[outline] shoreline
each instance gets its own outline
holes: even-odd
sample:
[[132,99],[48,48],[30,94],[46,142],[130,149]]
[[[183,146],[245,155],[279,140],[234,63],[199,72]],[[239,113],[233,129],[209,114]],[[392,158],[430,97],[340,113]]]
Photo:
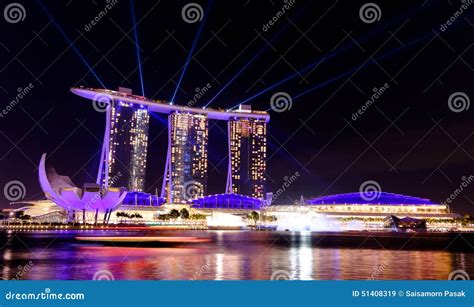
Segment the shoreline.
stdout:
[[[20,227],[0,228],[0,240],[12,233],[21,235],[35,233],[52,234],[57,233],[64,236],[65,241],[69,241],[69,235],[73,236],[77,232],[86,234],[96,232],[101,232],[100,236],[106,236],[107,232],[117,232],[112,236],[118,239],[122,237],[134,236],[138,239],[154,235],[153,232],[166,236],[178,233],[185,233],[178,235],[183,237],[191,236],[206,238],[217,232],[248,232],[250,238],[266,237],[277,245],[285,246],[293,243],[298,244],[303,241],[311,243],[311,247],[318,248],[340,248],[359,249],[366,248],[379,250],[383,249],[400,250],[435,250],[465,252],[474,252],[474,232],[411,232],[369,231],[314,232],[297,232],[266,230],[262,231],[252,229],[238,230],[213,230],[205,228],[195,229],[182,227],[158,226],[112,226],[104,227],[76,227],[62,228],[48,227],[36,228]],[[215,244],[211,240],[210,244]],[[289,237],[292,240],[290,244]]]

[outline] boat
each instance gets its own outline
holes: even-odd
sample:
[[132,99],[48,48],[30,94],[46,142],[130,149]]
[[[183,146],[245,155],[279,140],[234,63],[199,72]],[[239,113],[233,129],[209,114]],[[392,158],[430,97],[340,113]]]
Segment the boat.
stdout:
[[161,236],[94,236],[83,236],[74,238],[78,241],[90,243],[97,243],[106,245],[129,246],[164,246],[175,245],[192,244],[205,243],[210,242],[210,239],[205,238],[191,237],[183,237]]

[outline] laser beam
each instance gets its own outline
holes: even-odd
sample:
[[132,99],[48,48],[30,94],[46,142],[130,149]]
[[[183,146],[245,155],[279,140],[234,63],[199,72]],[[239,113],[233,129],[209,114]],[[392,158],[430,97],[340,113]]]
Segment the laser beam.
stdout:
[[[375,61],[371,59],[349,70],[348,70],[337,76],[317,84],[310,88],[296,95],[292,96],[293,101],[303,96],[316,90],[326,86],[340,79],[350,75],[356,72],[365,67],[372,65]],[[378,57],[374,60],[378,61],[382,60],[395,54],[402,49],[415,45],[429,38],[433,37],[434,33],[429,33],[421,38],[413,40],[407,43],[400,47],[393,49]],[[272,109],[270,108],[265,111],[269,111]]]
[[74,44],[74,43],[77,39],[73,42],[69,38],[65,32],[58,23],[53,17],[50,13],[45,5],[39,0],[37,0],[38,5],[39,4],[43,11],[48,17],[52,22],[53,24],[71,47],[79,58],[100,84],[105,89],[107,88],[93,69],[90,65],[85,58]]
[[[229,86],[257,59],[268,47],[272,45],[272,44],[280,35],[288,30],[289,26],[292,23],[288,22],[287,22],[284,27],[277,32],[271,39],[270,42],[266,42],[265,46],[258,51],[232,78],[216,93],[216,95],[211,98],[204,106],[204,108],[207,108],[225,89]],[[295,16],[299,17],[299,15],[303,12],[306,7],[305,5],[303,8],[298,11],[295,15]],[[259,36],[262,33],[258,33]]]
[[174,103],[175,98],[179,89],[181,83],[188,67],[190,62],[201,33],[203,29],[209,12],[212,5],[212,1],[211,0],[206,11],[204,14],[203,18],[200,22],[200,24],[197,33],[195,37],[191,48],[189,52],[181,73],[177,84],[171,99],[170,100],[171,103]]
[[[288,75],[282,79],[272,84],[271,85],[246,99],[231,107],[230,110],[237,108],[242,104],[246,103],[252,100],[282,84],[296,77],[301,75],[310,70],[315,68],[315,67],[323,62],[333,58],[340,54],[347,52],[357,46],[352,40],[350,43],[346,43],[337,49],[331,52],[325,56],[319,58],[302,69]],[[392,19],[382,24],[378,28],[371,32],[363,36],[356,39],[359,43],[363,43],[367,41],[379,33],[382,32],[389,27],[394,24],[400,22],[400,20],[406,20],[408,16],[414,15],[422,10],[419,6],[415,8]]]
[[142,68],[139,44],[137,29],[136,19],[135,12],[134,4],[134,0],[130,0],[131,13],[132,17],[133,28],[135,41],[136,53],[137,60],[141,86],[142,94],[142,96],[145,96],[144,83],[142,71]]

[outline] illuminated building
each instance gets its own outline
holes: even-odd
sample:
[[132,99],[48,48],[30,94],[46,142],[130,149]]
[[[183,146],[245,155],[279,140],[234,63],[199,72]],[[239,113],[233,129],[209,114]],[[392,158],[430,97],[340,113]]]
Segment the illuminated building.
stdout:
[[165,196],[168,203],[185,203],[205,194],[207,189],[207,157],[208,135],[208,120],[206,115],[176,112],[170,114],[168,119],[169,123],[168,132],[169,132],[167,161],[166,162],[165,179],[163,187],[162,195]]
[[122,186],[131,191],[144,191],[145,185],[145,177],[147,157],[148,131],[149,125],[149,115],[146,108],[138,107],[131,104],[120,101],[113,101],[110,110],[110,126],[109,149],[108,175],[101,178],[109,178],[109,184],[115,186]]
[[[117,91],[103,89],[81,88],[71,88],[73,94],[95,101],[102,97],[108,97],[114,106],[107,111],[106,129],[97,182],[103,185],[113,180],[115,186],[123,185],[132,191],[143,191],[146,162],[146,149],[149,112],[168,114],[168,139],[167,156],[161,194],[168,204],[190,203],[194,199],[206,194],[208,130],[208,120],[221,120],[228,121],[229,139],[229,163],[226,190],[228,194],[240,194],[261,199],[265,197],[266,143],[266,124],[270,119],[268,112],[251,110],[249,106],[242,106],[237,110],[218,110],[210,108],[197,108],[178,105],[161,100],[154,100],[132,94],[130,90],[121,88]],[[127,130],[127,123],[131,126]]]
[[383,229],[387,217],[408,218],[426,220],[428,229],[437,230],[447,230],[460,227],[455,219],[462,217],[458,214],[452,213],[446,205],[434,203],[428,199],[384,192],[380,192],[374,199],[368,199],[361,193],[350,193],[318,197],[297,205],[274,205],[266,207],[266,212],[277,217],[280,222],[287,221],[287,228],[304,220],[308,230],[328,231],[373,229],[378,230]]
[[43,153],[38,170],[38,175],[41,188],[47,198],[66,210],[70,214],[76,211],[82,211],[84,224],[86,220],[86,211],[96,212],[96,222],[98,213],[102,212],[104,216],[109,215],[123,202],[127,194],[126,189],[122,187],[100,186],[96,183],[85,183],[81,189],[74,185],[69,177],[60,175],[56,172],[54,168],[46,165],[46,154]]
[[368,199],[361,193],[350,193],[326,196],[315,198],[305,202],[317,212],[329,213],[335,216],[353,215],[362,214],[385,217],[390,214],[399,215],[408,215],[419,218],[426,217],[436,217],[449,215],[449,211],[446,205],[433,203],[428,199],[384,192],[380,192],[378,196],[373,199]]
[[266,167],[266,124],[264,120],[252,119],[233,119],[228,122],[229,144],[229,167],[227,183],[227,193],[243,194],[257,198],[264,198],[265,194],[265,183],[266,179],[265,175]]
[[193,204],[191,208],[203,210],[207,209],[228,210],[260,210],[263,200],[247,196],[235,194],[218,194],[216,195],[211,195],[203,197],[193,200]]

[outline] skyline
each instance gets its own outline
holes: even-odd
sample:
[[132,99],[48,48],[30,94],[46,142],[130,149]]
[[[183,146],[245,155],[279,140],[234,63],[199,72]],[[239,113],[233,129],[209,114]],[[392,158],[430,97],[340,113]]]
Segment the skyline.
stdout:
[[[437,0],[422,6],[422,1],[406,6],[402,4],[382,4],[382,20],[370,24],[362,23],[357,13],[361,4],[331,4],[295,3],[285,16],[266,31],[259,26],[267,19],[254,12],[267,12],[270,18],[280,9],[280,3],[246,4],[242,1],[226,7],[214,2],[221,14],[217,15],[211,10],[182,84],[176,105],[186,105],[200,89],[209,88],[196,105],[202,106],[212,99],[211,107],[231,107],[255,95],[318,59],[323,59],[299,76],[248,102],[255,109],[270,110],[272,120],[268,127],[268,191],[276,191],[295,172],[302,174],[279,201],[283,202],[316,196],[358,191],[363,182],[376,181],[383,191],[429,198],[436,202],[444,202],[473,172],[472,108],[453,113],[448,104],[451,95],[460,91],[472,100],[472,43],[469,39],[472,28],[469,12],[445,32],[438,29],[457,7]],[[79,184],[95,180],[103,131],[103,116],[80,98],[66,93],[72,85],[100,86],[80,60],[52,25],[37,35],[31,31],[48,22],[48,16],[30,13],[23,23],[4,25],[10,29],[2,41],[6,61],[2,81],[3,108],[16,96],[18,88],[31,88],[11,111],[1,117],[1,188],[14,179],[21,181],[26,186],[25,199],[41,197],[35,169],[43,152],[51,153],[51,159],[61,173],[76,174],[71,178]],[[80,36],[75,34],[82,24],[75,11],[101,11],[101,4],[72,5],[44,3],[69,37],[78,38],[74,45],[90,63],[98,62],[93,71],[112,89],[122,85],[138,92],[141,87],[132,32],[127,37],[118,28],[129,30],[128,5],[118,3],[103,20]],[[167,2],[154,9],[151,4],[137,3],[138,32],[142,54],[145,93],[162,92],[150,97],[160,99],[171,96],[177,78],[169,78],[184,62],[188,54],[180,45],[189,51],[200,23],[189,24],[180,19],[183,2],[172,4]],[[148,149],[147,185],[145,191],[161,190],[161,181],[156,174],[163,173],[166,155],[162,144],[166,144],[166,118],[155,114],[150,119],[150,145]],[[225,142],[209,141],[209,195],[225,190],[227,160]],[[461,212],[474,212],[471,185],[453,201],[453,210]],[[280,92],[287,93],[291,99],[282,113],[271,109],[271,97]],[[37,48],[25,48],[15,61],[13,55],[24,46],[10,42],[20,30]],[[225,139],[225,124],[209,124],[209,140]],[[106,60],[101,60],[117,35],[124,38]],[[219,92],[255,55],[259,55],[224,92]],[[52,49],[55,53],[51,60],[51,67],[34,59],[37,52],[46,60]],[[163,21],[159,39],[152,25],[153,16]],[[344,74],[370,59],[375,62],[355,73]],[[431,32],[432,36],[412,46],[409,42],[423,38]],[[314,16],[313,11],[322,18],[313,28]],[[8,207],[8,201],[2,197],[1,207]],[[218,77],[220,68],[230,66]],[[321,86],[342,74],[342,78]],[[56,13],[65,8],[64,17]],[[318,90],[302,94],[319,85]],[[230,24],[239,24],[236,32]],[[166,28],[171,24],[174,28],[175,33]],[[200,2],[207,12],[206,2]],[[163,47],[153,51],[163,41]],[[206,71],[216,76],[214,81]]]

